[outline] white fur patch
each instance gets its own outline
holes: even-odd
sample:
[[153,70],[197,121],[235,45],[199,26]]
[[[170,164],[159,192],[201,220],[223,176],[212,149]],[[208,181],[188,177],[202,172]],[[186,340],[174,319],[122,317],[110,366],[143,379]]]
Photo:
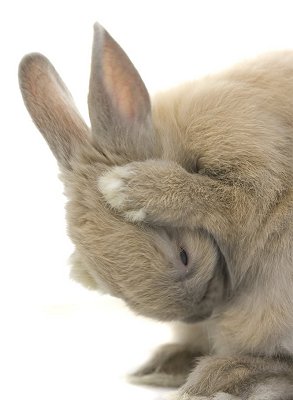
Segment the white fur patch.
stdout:
[[285,381],[281,382],[278,378],[274,378],[269,381],[268,381],[264,384],[258,384],[253,393],[249,399],[254,400],[278,400],[282,398],[287,398],[286,396],[292,395],[293,391],[293,385]]
[[98,187],[101,192],[108,203],[114,208],[118,209],[122,209],[127,200],[127,196],[124,192],[126,187],[123,179],[127,179],[131,174],[130,168],[127,166],[122,167],[118,166],[114,167],[108,172],[98,178]]
[[220,392],[222,393],[218,393],[213,397],[211,398],[214,400],[240,400],[240,398],[227,393],[224,393]]
[[164,400],[187,400],[187,397],[186,399],[184,398],[185,394],[183,396],[180,391],[176,391],[176,392],[169,393],[165,395],[164,396]]
[[180,391],[178,391],[173,393],[165,395],[164,399],[169,400],[210,400],[210,398],[201,396],[193,396],[186,393],[182,394],[182,392]]
[[132,222],[141,222],[145,220],[146,216],[146,214],[143,208],[141,208],[141,209],[137,211],[133,211],[125,212],[124,215],[125,218]]

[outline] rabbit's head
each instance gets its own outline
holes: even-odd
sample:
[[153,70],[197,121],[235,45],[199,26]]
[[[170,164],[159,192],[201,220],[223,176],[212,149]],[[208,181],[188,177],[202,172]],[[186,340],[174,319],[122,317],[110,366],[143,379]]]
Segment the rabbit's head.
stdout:
[[60,166],[66,194],[69,200],[67,206],[68,230],[76,249],[72,259],[72,275],[88,287],[99,289],[121,298],[135,311],[144,315],[163,320],[174,320],[195,321],[208,317],[223,296],[223,260],[213,239],[205,232],[180,229],[156,227],[128,222],[108,207],[98,189],[98,177],[112,165],[123,165],[130,161],[160,157],[161,145],[152,123],[150,98],[144,84],[138,73],[125,53],[104,29],[96,23],[95,28],[89,94],[90,130],[76,109],[69,92],[50,62],[41,54],[30,54],[22,60],[19,71],[20,85],[25,103],[35,123],[47,141]]

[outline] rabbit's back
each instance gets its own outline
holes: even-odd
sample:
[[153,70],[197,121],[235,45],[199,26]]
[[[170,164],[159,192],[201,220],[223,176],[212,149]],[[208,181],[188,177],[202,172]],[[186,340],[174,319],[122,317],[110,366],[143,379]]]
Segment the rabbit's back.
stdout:
[[266,55],[251,62],[243,63],[224,73],[185,84],[166,93],[159,94],[154,100],[154,123],[162,144],[163,158],[174,159],[189,169],[198,171],[222,179],[232,179],[251,183],[259,176],[262,182],[266,181],[276,187],[285,185],[287,189],[292,186],[293,164],[293,51]]

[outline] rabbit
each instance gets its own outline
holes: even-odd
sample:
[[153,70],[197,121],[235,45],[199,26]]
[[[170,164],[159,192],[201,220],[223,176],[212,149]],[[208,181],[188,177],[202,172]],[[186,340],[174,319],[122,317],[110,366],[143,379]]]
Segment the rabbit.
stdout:
[[43,135],[57,160],[68,201],[66,208],[69,235],[76,248],[72,258],[72,277],[88,288],[111,294],[122,299],[135,313],[173,324],[178,342],[163,346],[140,369],[133,373],[131,380],[136,383],[179,387],[174,396],[178,400],[293,399],[293,238],[293,51],[274,52],[240,64],[226,71],[191,82],[153,96],[152,100],[139,74],[123,50],[103,27],[95,23],[88,102],[91,129],[82,119],[67,88],[48,59],[36,52],[22,58],[19,69],[19,82],[25,104],[34,122]]

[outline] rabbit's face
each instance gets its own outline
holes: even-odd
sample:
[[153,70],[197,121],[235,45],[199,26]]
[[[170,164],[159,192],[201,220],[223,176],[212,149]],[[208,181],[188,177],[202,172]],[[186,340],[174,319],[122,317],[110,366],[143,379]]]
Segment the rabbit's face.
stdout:
[[62,170],[62,175],[69,201],[67,211],[70,235],[76,247],[73,263],[73,276],[92,287],[98,287],[125,300],[133,310],[144,315],[165,320],[195,321],[209,316],[223,294],[223,276],[222,259],[212,238],[203,232],[182,230],[152,228],[146,225],[131,224],[109,209],[98,190],[98,178],[109,166],[125,164],[130,161],[160,157],[162,149],[155,136],[152,125],[151,106],[149,95],[137,71],[121,48],[101,26],[95,25],[89,95],[89,113],[91,124],[90,130],[78,112],[66,87],[50,62],[40,54],[27,55],[20,64],[19,75],[21,89],[25,103],[34,121],[48,143]]
[[100,172],[96,166],[92,165],[66,174],[65,179],[66,192],[69,198],[67,209],[70,235],[77,248],[73,262],[73,276],[83,283],[123,299],[135,312],[151,317],[163,320],[179,320],[192,322],[208,317],[222,298],[224,281],[222,258],[213,239],[203,232],[165,228],[154,228],[144,224],[137,225],[128,222],[108,208],[98,190],[97,180]]

